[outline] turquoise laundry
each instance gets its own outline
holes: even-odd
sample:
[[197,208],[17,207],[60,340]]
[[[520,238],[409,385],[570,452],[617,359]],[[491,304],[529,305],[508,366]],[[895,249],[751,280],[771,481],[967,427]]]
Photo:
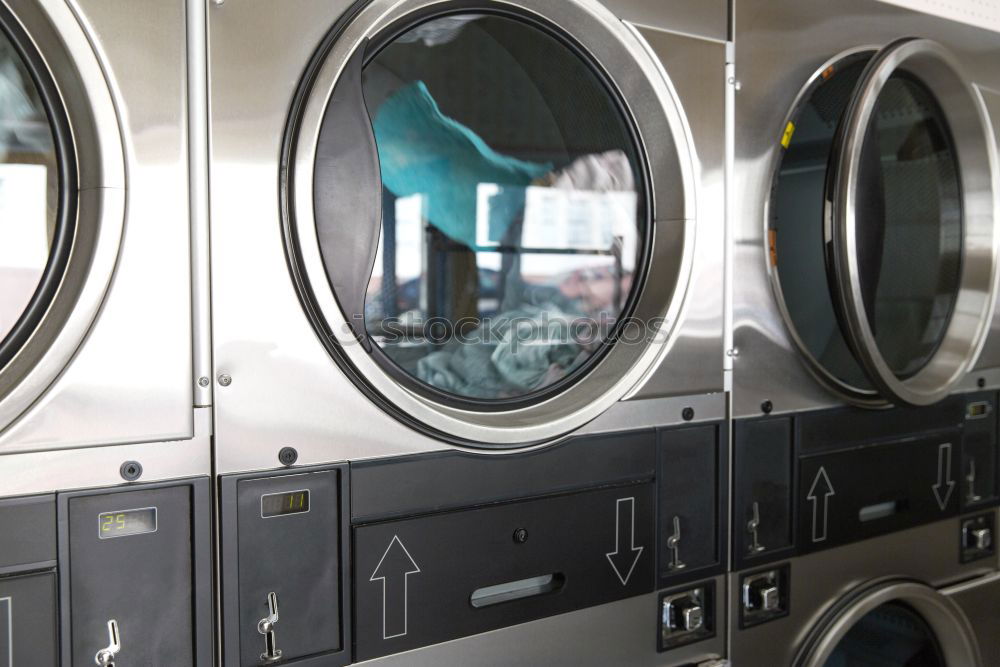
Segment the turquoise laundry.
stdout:
[[552,165],[528,162],[505,156],[493,150],[473,131],[443,114],[424,83],[418,80],[398,90],[381,105],[373,121],[383,185],[398,198],[422,193],[426,198],[424,213],[427,220],[447,236],[472,248],[476,248],[477,188],[480,183],[500,185],[500,190],[490,201],[488,238],[493,242],[499,242],[512,224],[522,213],[525,201],[525,188],[534,180],[551,171]]

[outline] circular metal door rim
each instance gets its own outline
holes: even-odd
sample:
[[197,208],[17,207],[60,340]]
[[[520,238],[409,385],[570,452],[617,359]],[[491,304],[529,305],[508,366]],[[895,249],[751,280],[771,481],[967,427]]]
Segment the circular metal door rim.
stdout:
[[[363,381],[396,410],[437,432],[474,446],[517,447],[552,440],[588,422],[623,397],[666,352],[672,344],[691,269],[694,237],[694,188],[690,133],[681,114],[679,101],[665,73],[636,35],[593,0],[507,0],[490,3],[490,7],[505,6],[571,33],[588,47],[602,48],[602,53],[590,55],[606,69],[609,79],[617,85],[637,86],[655,100],[656,118],[629,110],[652,173],[653,237],[651,257],[652,275],[647,277],[634,316],[645,320],[658,318],[663,321],[651,345],[616,345],[587,375],[563,393],[528,407],[500,412],[476,412],[443,405],[402,387],[358,344],[328,284],[318,242],[312,206],[313,170],[312,162],[325,109],[345,65],[370,37],[412,14],[433,8],[448,11],[449,0],[373,0],[345,27],[327,53],[311,85],[294,142],[293,181],[288,214],[294,214],[292,238],[315,305],[336,343]],[[668,183],[682,203],[682,216],[657,220],[657,183]],[[623,101],[630,106],[637,97],[618,90]]]
[[822,667],[830,657],[835,648],[853,626],[867,614],[883,604],[894,602],[906,604],[923,618],[933,631],[948,667],[981,667],[982,660],[972,627],[961,608],[951,599],[925,584],[907,580],[890,580],[880,582],[860,591],[846,600],[842,607],[834,609],[832,617],[824,618],[813,630],[802,651],[795,661],[796,667]]
[[[989,125],[982,102],[964,78],[951,55],[937,43],[919,38],[892,43],[875,56],[863,73],[844,118],[842,140],[834,144],[832,187],[828,187],[826,231],[837,278],[836,293],[841,300],[851,346],[872,382],[889,401],[913,405],[930,405],[944,398],[971,368],[985,338],[994,289],[996,265],[996,231],[994,227],[994,165],[989,149]],[[954,138],[962,182],[963,218],[963,262],[959,289],[952,317],[937,352],[919,372],[904,380],[897,378],[882,356],[865,313],[857,262],[855,205],[864,136],[874,114],[878,96],[891,75],[901,69],[911,73],[931,89],[943,109]]]
[[42,3],[19,11],[16,19],[35,47],[55,84],[68,122],[77,163],[78,191],[70,196],[76,198],[76,231],[67,266],[52,301],[33,332],[0,373],[0,433],[6,430],[40,398],[70,363],[97,317],[116,267],[124,227],[126,204],[125,150],[113,95],[99,57],[81,26],[83,22],[66,3]]

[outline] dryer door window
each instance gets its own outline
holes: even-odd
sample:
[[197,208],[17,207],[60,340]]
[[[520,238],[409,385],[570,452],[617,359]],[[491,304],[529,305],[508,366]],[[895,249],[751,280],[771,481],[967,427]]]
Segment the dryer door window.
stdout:
[[498,15],[448,15],[411,28],[377,51],[362,71],[364,95],[373,126],[382,183],[382,218],[377,253],[365,294],[364,327],[392,372],[407,375],[434,392],[459,399],[499,401],[522,398],[568,382],[595,360],[628,304],[642,251],[646,220],[641,172],[630,131],[612,96],[589,65],[557,39],[523,21]]
[[62,215],[61,194],[66,186],[60,172],[61,155],[44,86],[39,80],[40,70],[25,55],[11,36],[0,28],[0,369],[10,360],[34,329],[51,300],[62,271],[69,245],[69,226]]

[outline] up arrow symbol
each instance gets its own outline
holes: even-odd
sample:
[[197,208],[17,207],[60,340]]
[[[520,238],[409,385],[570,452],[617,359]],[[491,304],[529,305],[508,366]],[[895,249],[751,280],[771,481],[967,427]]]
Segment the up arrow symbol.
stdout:
[[383,639],[405,636],[408,632],[408,577],[421,571],[399,538],[394,536],[370,578],[371,583],[381,580],[383,597]]
[[616,541],[615,550],[606,554],[607,559],[622,585],[626,586],[645,547],[635,547],[635,497],[617,499],[616,507]]
[[956,482],[952,479],[951,462],[951,452],[952,446],[950,443],[940,444],[938,450],[937,483],[932,486],[935,497],[941,510],[945,511]]
[[[812,504],[812,515],[813,521],[812,542],[824,542],[827,538],[829,499],[835,492],[824,467],[820,468],[808,492],[807,498]],[[822,503],[822,511],[820,511],[820,503]]]

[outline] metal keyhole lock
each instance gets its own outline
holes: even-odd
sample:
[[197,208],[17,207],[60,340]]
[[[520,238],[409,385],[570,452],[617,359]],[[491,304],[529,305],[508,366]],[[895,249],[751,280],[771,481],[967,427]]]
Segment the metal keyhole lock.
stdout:
[[98,651],[95,657],[95,663],[100,667],[115,667],[115,657],[121,649],[121,644],[119,631],[117,621],[112,619],[107,622],[109,641],[109,646]]
[[260,657],[261,661],[265,664],[274,663],[281,659],[282,655],[282,651],[276,647],[276,642],[275,627],[279,620],[278,605],[276,593],[270,592],[267,597],[268,615],[258,622],[258,632],[265,637],[265,650]]
[[669,567],[670,570],[678,570],[686,568],[686,564],[681,561],[679,554],[681,536],[680,521],[679,516],[673,516],[673,533],[667,540],[666,546],[671,552]]
[[747,524],[747,530],[751,536],[751,543],[748,550],[750,554],[754,554],[762,552],[766,549],[759,541],[758,534],[760,523],[760,519],[759,506],[758,502],[754,502],[752,506],[752,517]]

